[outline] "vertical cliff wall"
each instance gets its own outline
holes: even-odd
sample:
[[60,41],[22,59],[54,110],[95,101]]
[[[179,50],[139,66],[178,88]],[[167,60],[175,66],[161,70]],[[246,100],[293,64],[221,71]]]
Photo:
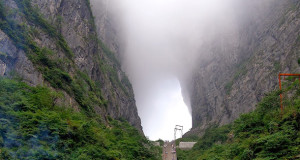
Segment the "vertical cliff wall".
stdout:
[[282,72],[291,73],[299,73],[300,71],[298,60],[300,56],[300,5],[299,1],[290,0],[286,1],[279,1],[273,0],[268,3],[253,1],[249,1],[240,5],[244,10],[238,14],[238,29],[233,33],[226,35],[220,35],[215,39],[206,43],[205,49],[201,50],[211,56],[199,60],[198,66],[194,71],[192,79],[188,84],[191,98],[193,125],[193,130],[187,134],[195,134],[202,135],[204,130],[212,124],[224,125],[236,119],[240,114],[252,111],[257,103],[268,92],[277,88],[278,84],[278,73]]
[[76,109],[95,112],[103,117],[104,121],[108,115],[116,119],[124,119],[137,128],[142,131],[140,119],[137,113],[134,97],[131,85],[121,67],[113,52],[115,49],[105,44],[106,40],[97,36],[97,30],[99,35],[110,35],[109,31],[103,30],[101,25],[106,22],[95,23],[92,11],[88,0],[57,0],[53,1],[35,0],[1,0],[0,51],[0,76],[17,77],[32,85],[46,85],[50,86],[54,89],[62,91],[64,97],[57,103],[63,103]]

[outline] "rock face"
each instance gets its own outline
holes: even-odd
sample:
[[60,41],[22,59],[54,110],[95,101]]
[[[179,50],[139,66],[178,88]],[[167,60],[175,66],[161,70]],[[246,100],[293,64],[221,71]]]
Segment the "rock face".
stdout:
[[98,35],[98,38],[106,44],[111,50],[111,51],[115,53],[117,58],[120,58],[120,34],[118,26],[119,20],[115,10],[117,9],[116,5],[114,5],[115,1],[113,0],[112,1],[106,0],[91,0],[91,4],[93,13],[94,13],[96,26]]
[[0,30],[0,76],[10,76],[16,72],[21,76],[23,80],[27,82],[28,84],[33,85],[41,84],[43,83],[43,79],[41,74],[34,68],[32,63],[31,62],[26,56],[23,50],[16,48],[12,41],[10,39],[5,33]]
[[[116,107],[107,110],[113,118],[122,117],[124,118],[136,126],[140,126],[140,120],[137,115],[137,111],[132,87],[129,81],[124,73],[121,69],[122,52],[120,48],[120,34],[119,29],[117,25],[119,21],[117,20],[118,16],[115,15],[114,6],[112,1],[104,0],[91,0],[91,8],[93,13],[96,26],[97,38],[101,40],[112,52],[115,58],[113,59],[106,57],[109,63],[118,63],[113,65],[113,66],[118,68],[116,68],[119,81],[122,82],[122,87],[117,88],[112,86],[109,76],[115,76],[110,73],[106,76],[105,82],[107,87],[104,92],[110,93],[105,95],[109,100],[110,105]],[[113,92],[109,92],[112,88]],[[134,113],[132,108],[135,108]],[[123,91],[119,89],[123,89]]]
[[[98,106],[94,108],[96,112],[103,116],[110,116],[115,119],[124,119],[137,128],[142,132],[141,122],[137,112],[132,88],[118,61],[110,50],[117,51],[117,49],[108,44],[107,48],[104,42],[111,42],[105,39],[99,41],[97,35],[106,35],[106,39],[111,35],[101,28],[105,25],[105,21],[96,24],[100,26],[95,26],[92,11],[88,0],[56,0],[52,1],[36,0],[31,0],[30,3],[33,8],[37,9],[43,18],[60,33],[74,56],[70,61],[74,61],[75,66],[69,65],[65,65],[65,69],[72,77],[78,73],[77,69],[85,74],[94,82],[100,85],[96,86],[101,88],[102,98],[107,101],[106,108]],[[5,33],[8,31],[0,30],[0,76],[9,76],[14,73],[18,74],[24,81],[32,85],[49,85],[45,79],[43,73],[30,61],[23,48],[17,47],[13,40]],[[24,24],[34,31],[31,36],[36,44],[42,48],[48,48],[54,53],[51,57],[57,57],[62,60],[60,63],[67,60],[64,49],[64,47],[58,47],[57,39],[40,27],[33,24],[26,18],[19,7],[18,0],[9,0],[5,1],[1,0],[0,1],[4,5],[6,10],[15,10],[9,17],[10,19]],[[71,104],[79,104],[70,102],[75,100],[73,95],[69,95],[64,91],[65,96]]]
[[206,128],[213,124],[217,124],[222,125],[227,124],[238,118],[240,114],[252,111],[257,103],[268,92],[278,88],[278,73],[299,73],[300,69],[297,61],[300,56],[300,5],[299,1],[290,0],[286,1],[275,1],[270,1],[267,6],[263,6],[259,3],[250,5],[245,3],[251,12],[244,11],[247,18],[240,22],[238,31],[229,35],[218,37],[213,44],[208,43],[204,52],[211,53],[209,58],[200,60],[199,65],[194,72],[192,79],[190,83],[189,93],[191,100],[193,128],[187,135],[192,134],[197,134],[201,136]]

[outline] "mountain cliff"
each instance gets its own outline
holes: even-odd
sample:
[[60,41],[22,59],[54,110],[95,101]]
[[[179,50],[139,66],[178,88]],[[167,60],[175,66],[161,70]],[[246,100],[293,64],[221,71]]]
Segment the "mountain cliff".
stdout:
[[132,88],[125,74],[121,69],[120,63],[115,57],[114,49],[109,46],[107,47],[104,40],[100,40],[103,34],[101,26],[105,26],[105,21],[97,23],[97,27],[95,22],[89,0],[60,0],[54,1],[32,0],[10,0],[1,2],[0,55],[0,76],[13,77],[17,76],[32,86],[45,85],[64,93],[64,97],[57,101],[73,108],[78,111],[83,110],[90,112],[95,112],[103,117],[103,121],[106,121],[108,116],[115,119],[124,119],[137,128],[142,132],[141,122],[137,112]]
[[159,159],[160,148],[154,146],[143,134],[141,123],[136,107],[132,88],[115,55],[113,48],[101,38],[102,33],[98,32],[100,27],[96,26],[89,0],[57,0],[53,1],[35,0],[0,0],[0,141],[0,159],[80,159],[84,160],[91,159]]
[[257,104],[267,92],[271,91],[278,88],[278,73],[300,73],[300,68],[298,62],[300,47],[300,2],[295,0],[281,1],[272,0],[265,3],[267,1],[244,1],[242,5],[245,9],[238,14],[237,19],[239,23],[236,31],[225,35],[219,35],[215,40],[206,42],[206,48],[200,52],[209,53],[209,57],[199,60],[198,66],[194,71],[191,81],[188,84],[192,110],[193,128],[187,135],[196,134],[201,136],[208,127],[216,124],[221,125],[227,124],[238,118],[242,113],[246,113],[255,109]]

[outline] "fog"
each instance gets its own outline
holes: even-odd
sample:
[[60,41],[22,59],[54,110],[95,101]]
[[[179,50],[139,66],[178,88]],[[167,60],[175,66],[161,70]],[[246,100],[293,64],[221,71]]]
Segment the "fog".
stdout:
[[[184,125],[185,133],[191,126],[191,114],[192,110],[190,104],[188,90],[188,86],[192,76],[192,73],[196,68],[201,60],[211,57],[212,52],[206,50],[207,45],[214,45],[214,41],[222,37],[233,37],[237,38],[239,27],[243,20],[252,15],[251,7],[257,2],[262,9],[270,0],[249,0],[245,1],[233,0],[108,0],[102,0],[110,9],[117,21],[121,47],[120,55],[123,68],[130,80],[133,86],[139,114],[141,118],[145,134],[151,139],[172,139],[174,134],[173,132],[175,121],[180,125]],[[182,110],[182,106],[186,108],[186,112]],[[181,103],[183,99],[185,104]],[[94,5],[98,5],[94,1]]]
[[169,86],[165,83],[173,79],[169,77],[174,77],[182,82],[186,78],[190,77],[191,71],[201,54],[199,51],[204,39],[213,36],[209,34],[216,34],[214,25],[228,25],[232,24],[233,19],[229,19],[232,13],[227,3],[217,4],[221,2],[217,0],[196,1],[194,0],[124,0],[121,2],[122,14],[122,31],[124,38],[125,55],[123,61],[123,66],[133,85],[135,93],[139,114],[142,120],[142,124],[145,133],[149,138],[154,140],[160,138],[167,140],[171,140],[174,134],[173,131],[176,124],[184,126],[184,132],[188,131],[192,126],[191,117],[191,109],[188,96],[185,96],[186,107],[186,112],[180,107],[185,105],[180,103],[180,97],[173,99],[170,98],[172,90],[176,90],[176,85]]

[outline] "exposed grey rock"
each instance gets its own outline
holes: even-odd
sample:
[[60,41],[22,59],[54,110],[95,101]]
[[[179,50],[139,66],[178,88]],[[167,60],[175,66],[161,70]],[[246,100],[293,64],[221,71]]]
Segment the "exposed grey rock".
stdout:
[[[123,118],[129,121],[130,124],[142,131],[141,122],[137,112],[132,88],[130,84],[122,83],[126,76],[119,65],[107,58],[103,51],[97,52],[99,50],[99,46],[97,43],[95,35],[101,35],[97,37],[102,40],[112,51],[117,51],[117,41],[110,41],[117,37],[114,32],[112,34],[109,26],[107,26],[108,20],[98,20],[96,17],[96,28],[93,28],[93,17],[85,0],[68,0],[60,1],[60,0],[53,2],[38,0],[32,1],[40,8],[42,13],[55,25],[58,18],[62,19],[62,23],[60,24],[61,32],[71,49],[75,55],[75,62],[79,69],[89,75],[92,79],[101,83],[102,88],[101,88],[104,98],[108,100],[108,106],[106,111],[111,117],[116,119]],[[97,54],[109,65],[116,70],[120,82],[122,86],[116,84],[110,80],[111,73],[103,73],[100,68],[100,64],[94,61]],[[96,110],[102,115],[104,112],[99,106]],[[115,47],[111,46],[113,42]]]
[[0,59],[0,76],[4,76],[4,75],[6,71],[6,64],[2,61]]
[[192,83],[190,90],[193,122],[193,129],[187,135],[192,134],[203,135],[203,131],[212,124],[217,124],[222,125],[230,123],[240,116],[240,114],[249,112],[255,109],[255,105],[259,102],[266,93],[278,88],[278,73],[282,72],[291,73],[299,73],[300,69],[297,61],[300,55],[299,41],[300,29],[300,5],[299,1],[288,0],[290,1],[274,1],[270,6],[266,7],[262,10],[258,10],[241,24],[237,36],[230,37],[222,36],[212,44],[208,43],[206,52],[210,52],[213,56],[200,62],[198,67],[194,72],[191,83]]
[[118,16],[114,13],[116,13],[116,5],[113,5],[114,1],[108,0],[91,0],[91,4],[94,16],[95,16],[95,21],[97,28],[98,38],[108,46],[111,50],[111,51],[115,53],[118,58],[120,58],[121,54],[120,47],[120,34],[118,26]]
[[[101,27],[94,28],[92,13],[90,8],[86,0],[55,0],[51,1],[39,0],[32,0],[32,5],[40,10],[45,19],[58,29],[58,31],[62,34],[68,45],[74,54],[74,61],[79,70],[84,72],[93,80],[100,84],[103,96],[108,102],[107,108],[100,106],[95,106],[95,111],[103,117],[110,115],[112,118],[119,119],[123,118],[142,132],[141,122],[136,109],[135,102],[131,85],[126,80],[126,76],[118,63],[112,60],[106,55],[96,39],[97,31],[96,29],[101,30],[100,35],[106,35],[107,42],[103,39],[104,43],[110,42],[110,33],[103,33],[110,31],[101,29],[102,24],[98,23]],[[27,82],[32,85],[50,85],[46,82],[44,82],[43,75],[39,73],[23,51],[17,48],[5,33],[0,30],[0,75],[7,76],[11,71],[15,71]],[[64,60],[65,56],[64,51],[57,45],[56,40],[37,26],[30,25],[38,31],[33,37],[38,46],[51,49],[55,54],[54,56]],[[79,106],[72,96],[63,91],[64,99],[58,99],[56,103],[66,106],[70,106],[79,111]],[[103,71],[100,66],[104,64],[112,68],[118,75],[116,81],[111,81],[113,74],[108,71]],[[18,7],[13,0],[9,0],[4,2],[6,6],[18,10]],[[11,19],[27,24],[26,19],[17,14]],[[65,66],[71,76],[75,71],[72,66]],[[116,49],[107,44],[111,50],[116,51]],[[112,40],[117,36],[113,35]]]
[[14,72],[18,74],[18,76],[22,77],[23,81],[24,81],[33,86],[40,85],[43,83],[43,79],[41,74],[34,68],[32,63],[31,62],[26,56],[24,52],[24,51],[17,49],[13,43],[10,39],[5,33],[0,30],[0,75],[3,76],[10,76],[10,73]]

